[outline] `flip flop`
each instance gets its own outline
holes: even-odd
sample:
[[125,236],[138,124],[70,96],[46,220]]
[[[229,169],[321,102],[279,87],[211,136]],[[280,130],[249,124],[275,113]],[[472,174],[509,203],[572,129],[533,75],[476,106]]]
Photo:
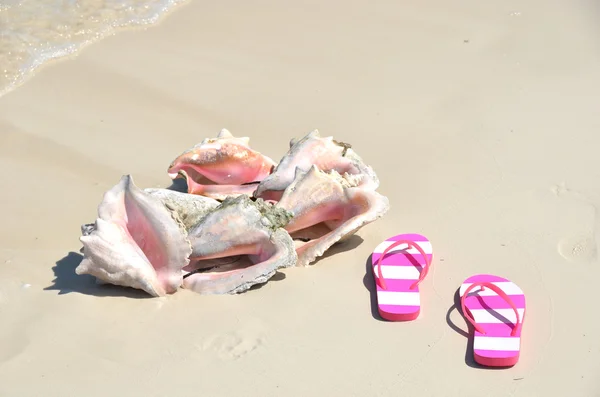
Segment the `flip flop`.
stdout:
[[378,309],[381,317],[389,321],[407,321],[416,319],[420,313],[420,294],[418,286],[426,276],[430,267],[433,256],[431,242],[424,236],[417,234],[401,234],[390,238],[379,244],[372,253],[372,262],[377,294]]
[[463,316],[474,326],[473,348],[475,361],[480,365],[496,367],[506,367],[515,365],[519,361],[522,324],[524,319],[526,303],[523,291],[514,283],[504,278],[486,274],[479,274],[466,279],[461,286],[459,291]]

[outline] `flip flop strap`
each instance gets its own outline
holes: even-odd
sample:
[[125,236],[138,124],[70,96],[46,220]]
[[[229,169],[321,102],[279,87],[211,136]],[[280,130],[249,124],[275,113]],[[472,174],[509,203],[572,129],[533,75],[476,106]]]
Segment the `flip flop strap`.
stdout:
[[381,288],[388,289],[384,279],[381,268],[381,263],[386,254],[392,249],[402,244],[406,244],[413,247],[424,257],[425,261],[425,266],[421,272],[419,278],[416,282],[411,285],[410,289],[414,289],[425,277],[429,269],[431,263],[430,259],[424,251],[419,245],[412,241],[408,240],[398,240],[386,248],[379,258],[377,264],[377,277],[380,283]]
[[476,287],[487,288],[493,291],[506,301],[511,307],[514,311],[516,316],[516,323],[513,328],[511,332],[511,336],[515,336],[521,322],[519,317],[519,313],[514,303],[510,297],[500,288],[493,284],[489,282],[476,282],[471,285],[466,289],[461,298],[461,308],[464,316],[474,327],[479,333],[484,334],[486,333],[482,326],[476,323],[473,317],[467,312],[465,304],[466,299],[470,291]]

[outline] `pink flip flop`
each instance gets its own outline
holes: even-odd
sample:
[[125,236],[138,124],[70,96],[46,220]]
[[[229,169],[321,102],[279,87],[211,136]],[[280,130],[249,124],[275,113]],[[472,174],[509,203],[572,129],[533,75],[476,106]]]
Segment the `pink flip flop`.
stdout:
[[377,294],[378,309],[381,317],[389,321],[406,321],[416,319],[420,313],[420,294],[418,286],[428,273],[433,256],[431,242],[424,236],[417,234],[401,234],[390,238],[379,244],[372,254],[372,262]]
[[504,278],[486,274],[472,276],[464,281],[460,288],[461,306],[464,317],[474,326],[473,348],[475,361],[480,365],[498,367],[506,367],[515,365],[519,361],[522,324],[524,319],[526,303],[523,291],[514,283]]

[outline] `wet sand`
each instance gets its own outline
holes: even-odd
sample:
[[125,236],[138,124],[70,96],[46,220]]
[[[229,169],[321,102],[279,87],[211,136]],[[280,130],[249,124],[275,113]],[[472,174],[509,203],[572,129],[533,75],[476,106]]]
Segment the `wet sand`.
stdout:
[[[86,48],[77,58],[51,64],[23,86],[0,99],[0,156],[3,218],[0,229],[0,396],[234,396],[521,396],[564,395],[588,397],[600,395],[600,320],[593,313],[600,266],[598,258],[600,191],[600,122],[596,112],[600,98],[600,9],[591,2],[528,2],[428,1],[419,3],[351,1],[342,6],[317,2],[235,1],[215,3],[193,2],[172,13],[158,27],[119,34]],[[379,175],[382,193],[390,199],[391,211],[311,267],[287,269],[262,287],[237,296],[202,296],[183,290],[165,298],[153,298],[124,288],[95,286],[93,278],[74,275],[80,259],[79,225],[93,221],[103,193],[130,172],[141,187],[170,186],[166,166],[183,150],[222,129],[251,138],[252,147],[277,160],[286,152],[289,140],[318,128],[322,134],[349,143]],[[520,362],[512,369],[486,370],[474,365],[465,321],[453,306],[461,281],[476,273],[492,273],[512,280],[526,292],[527,304]],[[436,260],[421,289],[422,314],[415,322],[387,323],[377,317],[368,257],[379,241],[399,233],[422,233],[431,239]]]

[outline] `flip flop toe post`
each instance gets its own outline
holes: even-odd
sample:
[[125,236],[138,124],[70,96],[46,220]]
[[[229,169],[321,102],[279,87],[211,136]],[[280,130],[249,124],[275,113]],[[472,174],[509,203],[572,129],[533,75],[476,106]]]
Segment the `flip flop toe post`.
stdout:
[[381,317],[389,321],[407,321],[416,319],[420,313],[420,298],[419,285],[428,272],[433,257],[431,242],[424,236],[417,234],[401,234],[390,238],[379,244],[372,253],[372,261],[377,297],[378,310]]
[[473,342],[474,359],[480,365],[492,367],[509,367],[515,365],[519,360],[521,345],[521,333],[525,312],[525,296],[522,290],[514,283],[507,279],[492,275],[483,274],[473,276],[464,281],[459,290],[462,312],[467,321],[472,324],[474,329]]

